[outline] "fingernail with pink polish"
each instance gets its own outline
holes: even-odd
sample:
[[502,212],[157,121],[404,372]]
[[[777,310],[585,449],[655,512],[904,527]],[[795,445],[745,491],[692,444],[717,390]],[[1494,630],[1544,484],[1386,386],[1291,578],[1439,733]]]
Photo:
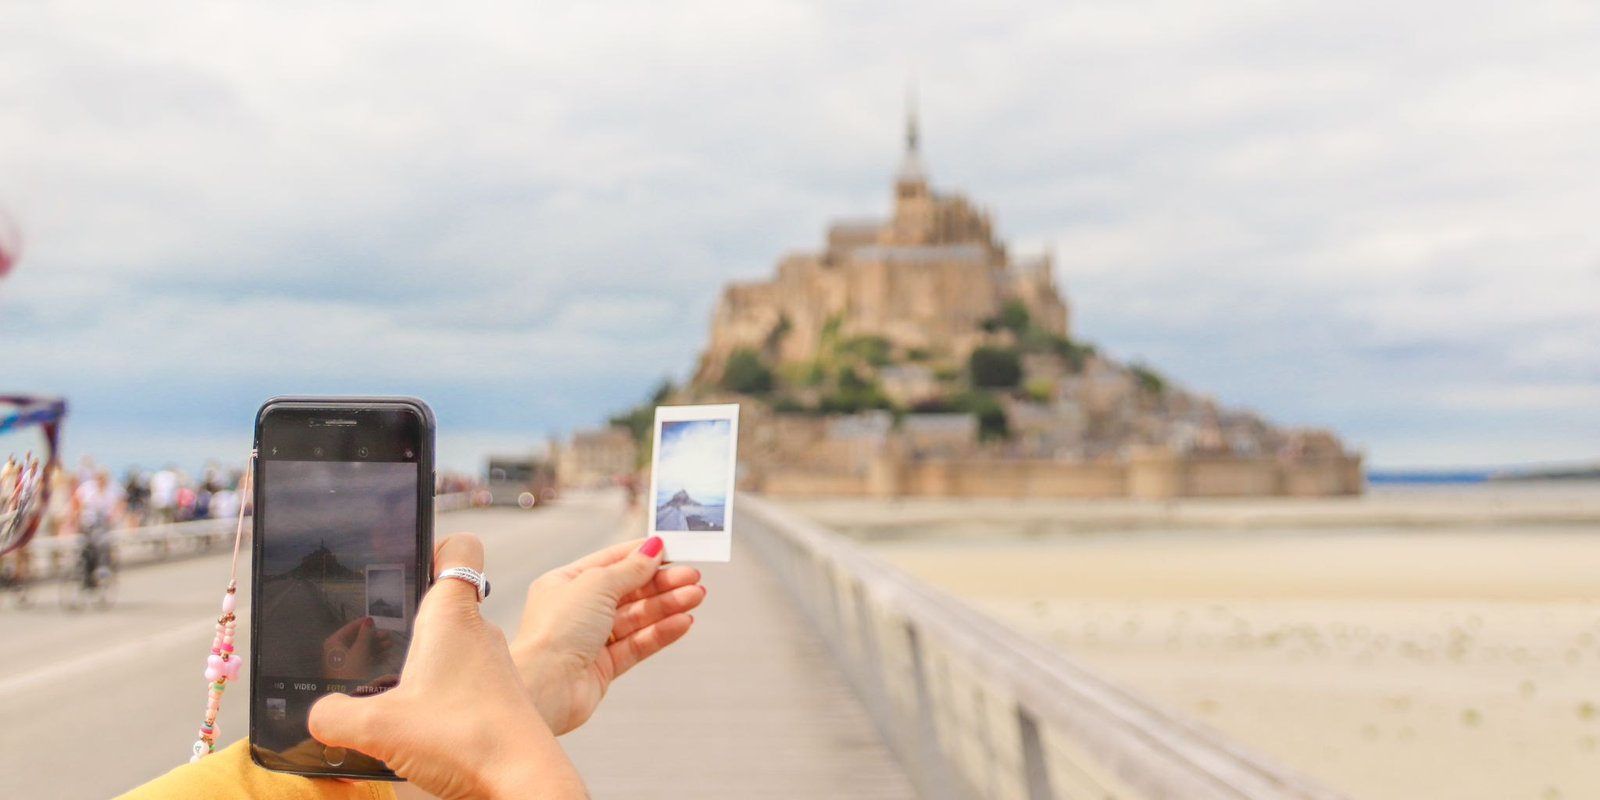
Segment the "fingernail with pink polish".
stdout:
[[649,557],[654,557],[660,553],[663,546],[663,542],[661,538],[652,536],[641,546],[639,552]]

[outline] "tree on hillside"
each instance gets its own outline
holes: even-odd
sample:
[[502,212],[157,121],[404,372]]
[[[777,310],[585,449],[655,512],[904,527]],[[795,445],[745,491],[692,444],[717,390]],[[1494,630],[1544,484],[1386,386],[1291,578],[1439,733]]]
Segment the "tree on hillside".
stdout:
[[880,367],[889,364],[891,360],[892,345],[885,337],[873,335],[862,335],[848,338],[838,344],[837,351],[839,355],[856,358],[874,367]]
[[1014,388],[1022,377],[1020,357],[1016,350],[1007,348],[979,347],[974,350],[969,358],[969,370],[973,385],[982,388]]
[[1140,388],[1149,394],[1158,395],[1164,393],[1166,386],[1166,380],[1159,372],[1145,364],[1136,362],[1128,367],[1129,371],[1135,379]]
[[860,375],[853,367],[846,366],[839,369],[835,387],[820,398],[818,409],[824,413],[855,413],[860,411],[874,409],[893,410],[893,404],[874,379]]
[[950,406],[955,410],[974,414],[978,421],[978,432],[980,441],[1003,440],[1010,436],[1008,421],[1003,408],[995,396],[989,392],[974,390],[962,394],[952,399]]
[[981,327],[988,332],[993,333],[1003,330],[1008,330],[1021,337],[1032,329],[1031,316],[1026,306],[1022,301],[1013,299],[1006,301],[998,313],[994,316],[983,321]]
[[669,378],[663,378],[651,396],[651,405],[660,405],[666,402],[671,396],[677,392],[677,388],[674,382]]
[[1017,300],[1010,300],[1005,303],[999,315],[999,321],[1001,326],[1020,335],[1031,328],[1031,320],[1029,312],[1025,304]]
[[747,348],[738,348],[731,353],[725,366],[722,384],[725,389],[737,393],[753,395],[765,395],[773,389],[773,377],[772,373],[754,350]]
[[647,461],[652,443],[651,431],[656,407],[666,402],[677,392],[677,388],[670,378],[663,378],[651,395],[648,401],[619,414],[611,416],[608,420],[609,424],[626,428],[638,447],[638,458],[641,465]]

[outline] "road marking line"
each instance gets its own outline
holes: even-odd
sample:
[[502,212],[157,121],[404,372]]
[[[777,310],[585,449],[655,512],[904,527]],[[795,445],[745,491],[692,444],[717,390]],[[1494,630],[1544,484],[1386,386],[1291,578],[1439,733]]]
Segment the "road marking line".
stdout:
[[[96,670],[103,670],[109,664],[122,663],[146,650],[181,644],[187,642],[203,642],[207,634],[213,633],[203,621],[194,621],[162,632],[101,648],[17,675],[0,681],[0,701],[9,700],[11,696],[30,691],[38,687],[62,681]],[[196,680],[201,680],[197,669]],[[195,663],[199,663],[199,651]]]

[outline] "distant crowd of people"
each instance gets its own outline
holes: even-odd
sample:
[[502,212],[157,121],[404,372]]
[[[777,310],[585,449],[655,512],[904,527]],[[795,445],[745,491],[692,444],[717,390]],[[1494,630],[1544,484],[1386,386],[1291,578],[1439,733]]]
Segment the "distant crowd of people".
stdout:
[[[247,514],[252,499],[241,490],[242,470],[210,463],[196,476],[171,465],[151,472],[132,466],[116,481],[110,471],[85,456],[74,469],[60,464],[48,468],[30,454],[20,459],[12,457],[0,463],[0,511],[15,511],[37,482],[49,481],[50,495],[38,533],[40,537],[82,535],[91,542],[104,542],[118,530],[206,519],[233,519],[244,505]],[[437,493],[477,492],[483,482],[463,474],[445,472],[438,476]],[[9,567],[14,575],[26,579],[29,561],[22,550],[7,555],[0,567]]]
[[[209,463],[197,476],[171,465],[151,472],[132,466],[116,481],[111,472],[86,456],[75,469],[58,465],[49,470],[30,456],[20,460],[12,458],[0,465],[0,510],[13,510],[34,481],[50,481],[50,497],[38,535],[45,536],[84,534],[95,535],[123,529],[212,518],[229,519],[238,515],[242,503],[247,511],[251,499],[240,492],[242,470]],[[483,482],[459,473],[441,473],[435,490],[442,494],[474,491]]]
[[86,457],[75,470],[57,469],[44,524],[46,534],[97,533],[102,531],[211,518],[231,518],[238,514],[241,503],[249,502],[238,492],[243,473],[237,469],[228,470],[214,464],[210,465],[197,477],[170,465],[152,473],[136,467],[129,468],[120,481],[114,480],[110,471]]

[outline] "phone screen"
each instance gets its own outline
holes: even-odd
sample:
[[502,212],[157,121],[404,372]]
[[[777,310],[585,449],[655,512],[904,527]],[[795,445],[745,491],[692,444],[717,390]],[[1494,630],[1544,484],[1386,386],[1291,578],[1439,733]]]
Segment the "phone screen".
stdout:
[[265,765],[296,771],[383,775],[383,763],[352,752],[329,760],[321,745],[310,738],[307,723],[310,707],[321,696],[336,692],[359,696],[383,692],[397,683],[410,641],[417,603],[425,581],[419,508],[424,476],[420,446],[397,439],[385,444],[371,419],[367,430],[319,431],[295,418],[287,424],[288,434],[276,436],[270,422],[264,434],[258,468],[258,497],[253,598],[252,746]]

